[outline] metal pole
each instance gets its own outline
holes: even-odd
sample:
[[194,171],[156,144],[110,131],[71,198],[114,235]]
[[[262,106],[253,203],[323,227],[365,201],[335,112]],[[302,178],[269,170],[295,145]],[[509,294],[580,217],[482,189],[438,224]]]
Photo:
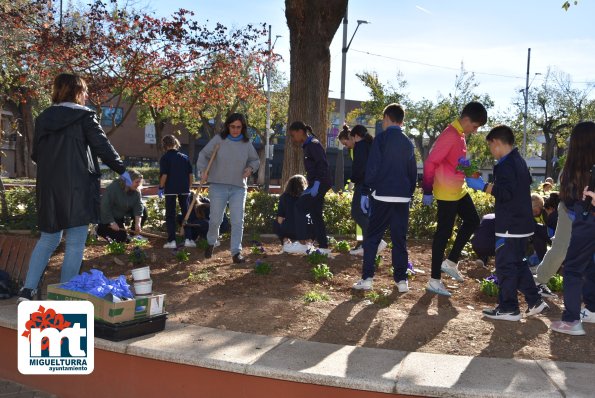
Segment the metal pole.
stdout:
[[528,105],[528,98],[529,82],[530,66],[530,62],[531,48],[528,48],[527,70],[526,79],[526,85],[524,93],[524,105],[525,105],[523,117],[524,122],[523,135],[523,157],[527,158],[527,127]]
[[266,192],[269,192],[270,182],[270,163],[269,159],[270,147],[270,141],[271,109],[270,99],[271,95],[270,91],[271,67],[270,63],[271,61],[272,44],[271,39],[271,24],[268,27],[268,57],[266,65],[267,93],[266,117],[265,148],[265,184],[264,188]]
[[[345,122],[345,91],[346,69],[346,57],[348,49],[347,43],[348,17],[347,9],[343,20],[343,34],[342,57],[341,80],[340,102],[339,113],[339,130],[341,131]],[[343,146],[339,141],[336,161],[335,178],[335,185],[336,189],[341,190],[343,189],[344,177],[344,169]]]

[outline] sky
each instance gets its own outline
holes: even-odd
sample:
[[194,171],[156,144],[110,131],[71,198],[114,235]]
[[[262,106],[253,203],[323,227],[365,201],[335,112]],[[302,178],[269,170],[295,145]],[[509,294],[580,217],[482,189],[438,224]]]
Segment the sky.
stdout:
[[[563,0],[510,0],[488,1],[466,0],[349,0],[348,13],[348,41],[354,31],[359,19],[371,22],[360,26],[347,53],[346,80],[346,99],[365,100],[370,98],[367,89],[356,76],[356,72],[376,72],[384,84],[394,84],[399,71],[408,83],[405,90],[414,101],[424,98],[435,100],[440,93],[445,95],[453,91],[455,78],[463,64],[467,71],[475,73],[476,79],[480,84],[476,92],[489,94],[494,101],[496,110],[505,111],[513,107],[513,102],[521,100],[526,77],[528,48],[531,48],[530,76],[531,88],[541,84],[548,67],[569,74],[577,89],[593,87],[595,80],[595,31],[592,27],[595,14],[595,2],[583,0],[565,12],[561,7]],[[230,27],[240,27],[250,23],[264,22],[271,25],[273,38],[279,35],[274,48],[284,59],[279,66],[289,80],[289,35],[284,12],[284,0],[147,0],[147,8],[164,17],[181,8],[194,10],[196,19],[211,24],[218,22]],[[331,64],[330,97],[340,98],[342,31],[342,24],[337,31],[331,46]]]

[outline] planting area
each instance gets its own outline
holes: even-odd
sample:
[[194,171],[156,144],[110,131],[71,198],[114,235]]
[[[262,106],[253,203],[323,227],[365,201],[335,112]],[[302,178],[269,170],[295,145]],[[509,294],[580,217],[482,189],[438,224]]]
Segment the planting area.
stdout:
[[[411,276],[409,293],[399,294],[390,275],[390,249],[384,249],[372,292],[364,293],[352,291],[351,287],[360,277],[361,258],[336,251],[346,245],[339,243],[329,258],[310,259],[311,262],[324,262],[315,269],[305,256],[284,254],[276,241],[244,243],[245,264],[233,265],[228,247],[229,242],[224,240],[211,259],[205,260],[201,248],[174,251],[162,248],[164,240],[150,239],[142,249],[143,256],[130,244],[118,249],[110,248],[104,242],[93,242],[86,248],[83,271],[96,267],[112,278],[124,273],[131,282],[130,269],[137,267],[132,261],[150,266],[154,292],[167,293],[166,306],[170,320],[221,329],[275,336],[284,336],[322,342],[411,351],[506,358],[547,359],[582,362],[590,362],[595,355],[595,324],[585,324],[587,336],[575,337],[553,333],[548,328],[551,321],[559,319],[563,307],[561,297],[547,300],[551,308],[548,314],[519,322],[493,321],[481,317],[481,308],[495,306],[496,300],[480,290],[480,281],[489,276],[491,271],[476,266],[472,260],[463,260],[459,267],[466,279],[460,284],[448,278],[444,279],[453,296],[448,298],[426,293],[425,286],[429,277],[431,242],[424,240],[409,240],[410,260],[416,273]],[[59,269],[63,256],[63,245],[51,260],[45,284],[59,281]],[[521,297],[522,312],[527,307]]]

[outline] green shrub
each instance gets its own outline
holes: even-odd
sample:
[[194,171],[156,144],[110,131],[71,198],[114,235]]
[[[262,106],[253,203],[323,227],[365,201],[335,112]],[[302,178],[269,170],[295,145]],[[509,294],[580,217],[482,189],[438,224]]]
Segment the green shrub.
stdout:
[[149,241],[146,239],[137,237],[133,237],[130,242],[133,246],[143,248],[141,247],[145,247],[149,246]]
[[327,233],[334,235],[353,236],[355,235],[355,223],[351,216],[351,207],[352,192],[340,193],[339,194],[330,191],[326,194],[323,212]]
[[315,282],[318,282],[322,280],[326,280],[330,281],[333,277],[333,274],[327,264],[318,264],[311,268],[311,273]]
[[37,214],[35,190],[34,188],[24,187],[17,187],[19,186],[6,190],[5,193],[8,210],[8,219],[0,221],[8,229],[26,229],[33,231],[37,229]]
[[555,292],[559,292],[563,291],[563,276],[559,274],[556,274],[548,281],[547,285],[550,289],[551,291]]
[[246,200],[244,223],[245,232],[250,233],[272,233],[272,222],[276,216],[278,201],[278,195],[257,191],[251,191],[253,192],[248,192]]
[[164,230],[165,222],[165,200],[160,199],[156,196],[150,197],[145,201],[145,205],[147,209],[148,218],[144,226],[156,230]]

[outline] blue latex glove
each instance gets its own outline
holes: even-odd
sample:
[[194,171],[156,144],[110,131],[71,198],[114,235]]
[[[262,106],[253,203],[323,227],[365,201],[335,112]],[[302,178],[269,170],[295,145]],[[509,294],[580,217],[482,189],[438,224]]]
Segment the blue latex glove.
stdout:
[[320,185],[320,183],[319,181],[315,181],[309,192],[312,197],[315,197],[318,193]]
[[164,194],[164,188],[161,188],[161,186],[158,190],[158,196],[160,199],[163,198]]
[[132,181],[130,176],[128,172],[129,171],[125,171],[124,173],[119,176],[122,178],[126,185],[128,187],[132,186]]
[[424,194],[422,200],[423,205],[427,206],[431,206],[433,202],[433,194]]
[[363,213],[366,214],[368,213],[370,206],[370,204],[369,197],[365,195],[362,195],[360,199],[360,206]]
[[482,177],[481,176],[476,178],[470,177],[466,177],[465,179],[467,184],[469,188],[476,190],[483,191],[484,188],[486,184]]

